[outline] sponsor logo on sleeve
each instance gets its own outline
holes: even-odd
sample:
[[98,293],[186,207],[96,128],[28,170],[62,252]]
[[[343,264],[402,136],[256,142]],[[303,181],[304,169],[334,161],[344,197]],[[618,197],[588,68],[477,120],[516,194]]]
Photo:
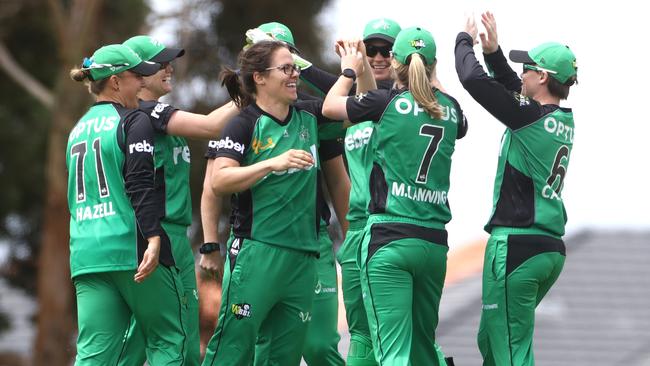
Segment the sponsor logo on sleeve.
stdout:
[[143,140],[143,141],[135,143],[130,144],[129,147],[129,153],[132,154],[135,152],[144,152],[149,153],[153,155],[154,148],[147,140]]
[[169,106],[169,104],[162,103],[158,103],[154,108],[150,115],[158,120],[160,117],[159,113],[163,112],[165,108]]
[[228,137],[230,136],[226,136],[226,138],[222,139],[217,142],[216,146],[218,150],[224,149],[225,150],[233,150],[243,155],[245,150],[245,145],[238,142],[235,142]]

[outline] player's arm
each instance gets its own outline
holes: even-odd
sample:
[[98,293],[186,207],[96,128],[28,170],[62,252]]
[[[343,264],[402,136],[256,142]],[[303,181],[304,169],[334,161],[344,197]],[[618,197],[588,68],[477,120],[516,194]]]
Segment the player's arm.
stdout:
[[[354,83],[353,78],[348,77],[341,75],[328,93],[324,101],[322,113],[327,117],[336,120],[350,120],[347,113],[346,104],[351,89]],[[357,76],[362,72],[363,68],[362,54],[357,49],[356,44],[352,46],[351,42],[343,42],[343,45],[338,47],[338,51],[341,56],[341,70],[352,69]]]
[[485,28],[486,32],[479,34],[485,62],[491,76],[497,81],[503,85],[510,91],[517,92],[521,91],[522,83],[516,72],[511,68],[503,54],[498,42],[498,37],[496,20],[493,14],[489,11],[481,14],[481,21]]
[[313,156],[308,151],[291,149],[280,155],[254,164],[249,166],[241,166],[240,162],[230,157],[222,156],[216,158],[214,164],[211,179],[211,186],[215,193],[221,195],[239,192],[249,189],[254,184],[268,174],[274,171],[279,172],[291,169],[306,169],[314,165]]
[[199,264],[202,269],[215,274],[217,282],[222,281],[224,261],[218,247],[218,226],[220,219],[223,197],[220,195],[216,195],[212,189],[211,184],[212,166],[215,160],[208,158],[207,160],[200,206],[204,243],[201,248],[201,254]]
[[167,134],[192,138],[201,138],[208,139],[220,136],[226,124],[231,119],[240,112],[233,102],[230,102],[216,109],[207,115],[193,113],[179,110],[172,114],[167,125]]
[[344,237],[348,228],[348,222],[346,218],[349,206],[350,181],[344,166],[342,154],[338,156],[323,162],[323,168],[324,176],[328,191],[338,220],[340,224]]
[[521,95],[510,91],[503,85],[487,74],[476,58],[473,48],[473,38],[468,32],[462,32],[457,35],[455,50],[455,58],[456,68],[461,84],[478,103],[496,118],[511,129],[517,129],[525,126],[537,120],[542,115],[541,106],[537,102]]
[[154,271],[158,264],[161,246],[161,236],[165,236],[160,222],[154,184],[154,163],[153,159],[154,131],[148,117],[142,112],[138,111],[126,116],[124,124],[124,142],[123,150],[125,154],[125,159],[123,175],[126,193],[134,210],[138,227],[148,242],[148,246],[140,263],[134,278],[136,282],[142,282]]
[[224,195],[246,190],[268,174],[274,171],[282,171],[290,169],[304,169],[315,164],[312,155],[308,151],[291,149],[275,157],[250,165],[242,166],[246,153],[249,151],[255,125],[255,122],[240,116],[232,119],[227,125],[222,138],[217,144],[217,150],[212,168],[210,183],[215,195]]

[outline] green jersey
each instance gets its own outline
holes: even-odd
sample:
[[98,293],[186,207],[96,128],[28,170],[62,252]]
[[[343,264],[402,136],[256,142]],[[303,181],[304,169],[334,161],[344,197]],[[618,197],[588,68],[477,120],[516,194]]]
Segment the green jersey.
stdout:
[[188,227],[192,222],[192,214],[189,176],[190,172],[190,151],[187,141],[181,137],[168,135],[166,131],[167,125],[171,117],[178,109],[167,104],[154,101],[140,101],[140,109],[147,113],[156,132],[155,138],[154,159],[156,174],[156,191],[159,195],[158,199],[164,216],[163,221]]
[[494,227],[514,228],[513,232],[535,235],[547,235],[560,237],[564,234],[567,217],[562,197],[562,190],[573,145],[574,123],[572,111],[554,104],[543,104],[520,93],[523,84],[517,73],[509,65],[500,47],[495,53],[483,55],[492,76],[488,76],[475,58],[471,38],[462,31],[456,40],[456,68],[466,90],[490,113],[507,127],[502,139],[493,197],[493,209],[485,230],[491,232]]
[[442,119],[435,119],[428,115],[414,100],[409,90],[391,90],[374,90],[366,94],[348,98],[347,105],[348,116],[351,122],[357,122],[371,120],[376,122],[377,143],[370,180],[370,196],[369,213],[401,217],[427,222],[442,229],[451,218],[451,214],[448,202],[449,180],[451,157],[454,151],[456,139],[464,136],[467,124],[459,105],[452,97],[437,90],[433,91],[443,111]]
[[[78,122],[69,135],[66,153],[66,162],[68,173],[68,202],[71,216],[70,227],[70,263],[72,276],[95,272],[130,270],[137,268],[138,260],[146,247],[146,238],[157,235],[165,236],[158,219],[155,201],[153,171],[153,130],[148,118],[140,111],[127,109],[117,104],[102,102],[94,105]],[[162,240],[160,262],[170,266],[173,262],[168,241]]]
[[291,169],[279,172],[272,172],[251,186],[248,190],[234,194],[232,202],[233,211],[231,220],[235,237],[248,238],[278,246],[317,253],[318,249],[318,223],[317,186],[319,125],[332,122],[322,116],[322,101],[300,101],[291,106],[289,114],[283,122],[268,114],[254,104],[247,107],[225,127],[222,140],[217,142],[215,158],[226,157],[238,161],[241,166],[249,166],[280,155],[290,149],[298,149],[310,152],[314,158],[315,166],[305,169]]
[[567,217],[562,198],[563,183],[567,172],[573,144],[574,130],[573,113],[569,110],[555,107],[553,110],[536,121],[517,129],[507,129],[503,136],[494,188],[494,196],[492,214],[485,230],[490,231],[495,226],[527,228],[532,232],[539,231],[555,236],[563,236]]
[[372,121],[366,121],[354,125],[348,128],[345,137],[344,144],[351,184],[349,200],[349,209],[346,217],[348,221],[357,221],[366,219],[367,215],[368,205],[370,198],[369,183],[373,162],[374,153],[376,148],[375,127]]

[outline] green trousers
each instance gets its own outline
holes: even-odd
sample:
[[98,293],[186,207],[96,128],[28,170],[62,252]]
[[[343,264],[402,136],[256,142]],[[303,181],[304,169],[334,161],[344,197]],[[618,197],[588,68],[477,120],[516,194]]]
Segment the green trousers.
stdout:
[[150,365],[184,365],[183,357],[186,338],[182,324],[183,305],[181,300],[183,287],[176,269],[159,265],[153,273],[141,283],[136,283],[133,279],[135,271],[121,271],[84,274],[73,278],[76,291],[78,319],[78,331],[76,366],[95,365],[116,365],[124,344],[124,336],[130,324],[133,315],[140,325],[144,341],[144,351]]
[[[303,358],[309,366],[342,366],[346,364],[338,351],[338,344],[340,337],[337,327],[338,323],[338,303],[336,270],[333,255],[332,241],[328,233],[326,225],[322,225],[319,234],[319,246],[320,256],[316,263],[317,269],[317,280],[314,293],[311,316],[303,349]],[[271,344],[267,334],[260,334],[257,341],[255,352],[255,365],[264,365],[269,356]]]
[[371,216],[368,221],[361,251],[361,280],[364,303],[368,317],[374,352],[379,365],[399,366],[404,365],[440,365],[439,358],[435,343],[435,332],[438,322],[439,305],[445,278],[448,247],[446,230],[438,228],[430,228],[410,223],[416,221],[406,219],[402,222],[382,221]]
[[565,261],[565,246],[561,239],[543,235],[521,234],[519,229],[495,228],[492,232],[485,250],[482,292],[482,312],[478,335],[478,344],[486,366],[534,366],[533,340],[535,309],[560,275]]
[[350,334],[350,344],[346,361],[348,366],[377,366],[372,347],[372,342],[366,312],[363,301],[360,275],[359,258],[361,245],[364,237],[366,220],[351,222],[344,241],[337,253],[337,259],[341,267],[342,277],[342,290],[347,322]]
[[249,239],[236,238],[230,245],[222,290],[222,301],[217,328],[207,347],[203,366],[224,365],[234,366],[243,365],[249,366],[253,361],[258,334],[266,338],[270,341],[268,359],[254,359],[257,365],[295,366],[300,363],[308,325],[312,318],[312,305],[316,280],[316,258],[313,254],[280,247]]
[[[193,252],[187,236],[187,226],[179,225],[161,222],[170,239],[173,253],[183,286],[184,290],[181,300],[183,305],[184,314],[183,325],[186,336],[184,351],[185,366],[198,366],[200,362],[199,335],[199,318],[198,295],[195,270],[195,262]],[[125,339],[125,343],[118,366],[142,366],[146,360],[144,335],[135,318],[133,317]]]
[[333,244],[325,225],[321,225],[319,236],[319,246],[320,256],[316,263],[317,269],[317,281],[314,291],[314,298],[312,308],[312,319],[308,326],[308,330],[303,349],[303,358],[309,366],[343,366],[345,363],[338,350],[338,344],[340,337],[338,330],[338,306],[337,277],[333,251]]

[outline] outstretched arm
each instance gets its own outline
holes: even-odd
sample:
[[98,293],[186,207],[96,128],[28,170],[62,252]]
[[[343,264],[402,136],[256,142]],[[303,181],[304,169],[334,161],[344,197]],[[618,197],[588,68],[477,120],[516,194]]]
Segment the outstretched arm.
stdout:
[[199,114],[178,110],[172,115],[167,126],[167,133],[171,135],[193,138],[214,139],[220,136],[228,121],[240,112],[233,102],[230,102],[206,115]]

